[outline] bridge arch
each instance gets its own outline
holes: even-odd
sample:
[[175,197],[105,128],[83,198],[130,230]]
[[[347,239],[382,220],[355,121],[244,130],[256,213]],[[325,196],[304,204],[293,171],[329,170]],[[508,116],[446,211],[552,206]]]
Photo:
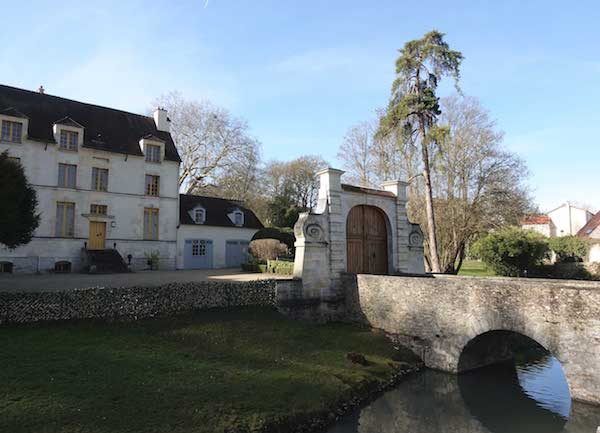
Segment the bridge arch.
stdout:
[[480,334],[469,340],[462,349],[459,357],[456,372],[462,373],[497,363],[512,360],[516,358],[524,352],[544,354],[552,354],[549,350],[537,341],[522,333],[510,330],[502,329],[494,329]]
[[479,335],[492,331],[510,331],[519,333],[534,340],[550,352],[560,363],[573,399],[600,404],[600,335],[598,326],[600,322],[600,284],[596,282],[556,281],[529,279],[460,277],[438,275],[426,277],[359,275],[354,280],[346,282],[348,298],[346,305],[348,313],[376,328],[382,329],[402,343],[411,347],[424,361],[425,365],[438,370],[457,372],[461,369],[460,358],[464,348]]
[[[563,366],[553,353],[537,341],[519,332],[500,329],[496,329],[479,334],[463,347],[458,362],[458,383],[462,398],[471,413],[491,432],[509,431],[526,431],[527,416],[535,412],[536,423],[544,432],[560,432],[570,417],[572,397],[568,378]],[[507,413],[517,414],[511,420],[487,415],[498,407]],[[544,381],[543,390],[540,389],[540,380]],[[524,418],[518,414],[528,414]],[[512,428],[506,428],[508,423]]]

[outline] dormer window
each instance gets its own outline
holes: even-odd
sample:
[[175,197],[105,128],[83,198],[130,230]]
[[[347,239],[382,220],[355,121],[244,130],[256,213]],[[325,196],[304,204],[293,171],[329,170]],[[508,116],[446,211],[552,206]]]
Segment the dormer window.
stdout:
[[158,137],[152,134],[148,134],[140,139],[139,143],[141,152],[144,156],[146,162],[156,163],[160,163],[163,158],[164,152],[164,147],[165,141]]
[[2,120],[1,133],[0,137],[1,141],[16,143],[21,143],[22,139],[22,135],[23,125],[21,122]]
[[78,145],[79,136],[78,132],[65,130],[61,130],[60,135],[59,146],[61,150],[77,151]]
[[242,226],[244,223],[244,214],[240,211],[236,211],[234,214],[234,222],[236,226]]
[[161,148],[159,145],[147,144],[146,145],[146,151],[145,158],[146,162],[150,162],[159,163],[161,160],[160,156],[161,152]]
[[196,224],[203,224],[205,221],[205,210],[202,208],[196,208],[194,211],[194,220]]

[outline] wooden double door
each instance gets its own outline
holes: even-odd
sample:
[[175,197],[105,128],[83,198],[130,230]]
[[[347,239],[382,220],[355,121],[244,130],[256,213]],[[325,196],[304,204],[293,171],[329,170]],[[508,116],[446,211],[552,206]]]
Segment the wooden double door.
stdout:
[[346,231],[347,239],[347,271],[351,273],[382,274],[388,274],[387,224],[385,214],[376,207],[364,205],[353,207],[348,215]]
[[98,250],[105,249],[106,233],[106,223],[97,221],[90,221],[89,226],[89,237],[88,244],[87,248],[91,250]]

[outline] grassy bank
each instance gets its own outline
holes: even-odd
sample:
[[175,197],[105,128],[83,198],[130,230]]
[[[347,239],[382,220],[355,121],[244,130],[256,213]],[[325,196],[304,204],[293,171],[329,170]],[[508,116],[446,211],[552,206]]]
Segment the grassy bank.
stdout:
[[[360,326],[343,324],[313,325],[289,320],[269,309],[246,309],[231,311],[213,311],[182,317],[130,323],[101,324],[88,322],[0,328],[0,432],[75,432],[98,433],[169,432],[173,433],[259,431],[265,426],[333,411],[339,404],[389,381],[402,361],[384,337]],[[345,357],[351,351],[366,355],[369,365],[363,366],[351,362]]]
[[471,260],[465,260],[459,272],[459,275],[466,276],[478,276],[482,277],[489,276],[495,276],[495,274],[492,270],[488,269],[484,263],[479,261]]

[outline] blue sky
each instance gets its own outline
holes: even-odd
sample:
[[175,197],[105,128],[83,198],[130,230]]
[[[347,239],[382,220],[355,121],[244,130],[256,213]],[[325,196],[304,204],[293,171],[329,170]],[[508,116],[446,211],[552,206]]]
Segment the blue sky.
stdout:
[[375,109],[386,105],[398,47],[434,28],[447,33],[447,42],[466,56],[462,70],[462,92],[479,98],[505,133],[505,145],[526,160],[531,172],[530,183],[541,209],[550,209],[567,200],[583,202],[600,209],[600,140],[596,129],[600,126],[600,5],[597,1],[432,1],[426,2],[382,1],[259,1],[207,0],[189,1],[121,1],[12,2],[2,6],[3,25],[0,29],[0,83],[33,90],[43,83],[48,93],[137,112],[146,112],[155,97],[175,89],[194,100],[206,98],[247,119],[255,136],[263,143],[263,158],[289,159],[304,154],[319,154],[336,166],[335,154],[346,130],[354,123],[370,118]]

